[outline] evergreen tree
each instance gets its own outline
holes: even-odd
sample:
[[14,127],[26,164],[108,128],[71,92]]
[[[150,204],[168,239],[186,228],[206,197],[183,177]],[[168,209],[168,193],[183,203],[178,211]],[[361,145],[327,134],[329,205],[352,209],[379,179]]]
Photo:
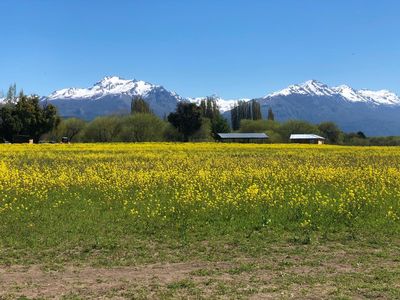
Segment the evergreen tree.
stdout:
[[186,143],[188,141],[190,136],[194,134],[198,130],[199,130],[202,124],[202,117],[201,108],[193,103],[181,102],[177,104],[176,112],[168,114],[168,121],[183,135],[183,139]]
[[41,135],[54,129],[59,124],[59,118],[57,112],[56,107],[52,105],[46,105],[42,106],[39,102],[39,96],[26,96],[21,92],[17,100],[16,104],[6,105],[0,109],[0,134],[2,139],[12,140],[13,136],[18,135],[26,135],[33,139],[36,143]]
[[13,136],[17,134],[21,131],[22,127],[22,124],[18,117],[16,116],[15,111],[15,106],[6,105],[0,108],[0,142],[8,141],[12,141]]
[[231,130],[229,126],[228,121],[220,115],[219,114],[215,120],[214,119],[211,125],[212,132],[215,138],[217,133],[229,133]]
[[6,97],[5,102],[9,104],[15,104],[17,100],[16,91],[16,85],[15,83],[11,85],[10,86],[7,93]]
[[268,114],[267,119],[271,121],[274,121],[275,119],[275,117],[271,107],[268,109]]
[[152,112],[147,102],[140,96],[134,96],[131,103],[131,114],[140,113],[144,113],[151,114]]
[[363,133],[365,132],[359,131],[358,130],[357,135],[358,137],[362,139],[366,139],[367,138],[365,134]]

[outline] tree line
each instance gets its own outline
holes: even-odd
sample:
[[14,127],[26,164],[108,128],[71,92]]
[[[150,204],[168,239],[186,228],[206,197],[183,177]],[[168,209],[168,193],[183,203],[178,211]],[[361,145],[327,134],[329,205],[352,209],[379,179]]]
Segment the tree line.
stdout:
[[327,143],[347,145],[400,145],[400,137],[366,137],[363,132],[345,133],[333,122],[325,122],[318,124],[312,124],[306,121],[294,120],[283,122],[276,121],[274,112],[269,107],[267,119],[262,119],[260,104],[253,100],[247,102],[239,101],[231,108],[231,124],[221,115],[216,99],[212,97],[207,97],[198,104],[186,102],[178,103],[175,111],[162,119],[154,114],[145,99],[139,96],[132,98],[130,115],[106,116],[98,117],[89,122],[75,118],[63,119],[59,117],[56,107],[50,104],[40,102],[39,97],[35,95],[27,96],[21,91],[17,96],[16,84],[10,86],[5,99],[0,106],[0,141],[18,142],[21,138],[32,139],[37,143],[41,140],[50,141],[59,141],[64,137],[73,142],[138,142],[161,141],[212,141],[216,139],[218,133],[226,133],[231,131],[231,126],[235,132],[263,132],[268,134],[270,143],[288,143],[290,134],[299,133],[317,134],[326,138]]
[[43,137],[48,140],[59,140],[63,137],[67,137],[70,141],[77,142],[139,142],[162,141],[184,142],[191,141],[213,141],[217,132],[230,132],[230,128],[228,122],[221,115],[215,99],[210,97],[201,100],[200,104],[181,102],[177,104],[176,111],[171,113],[163,119],[160,118],[154,114],[146,101],[142,97],[138,96],[131,100],[131,115],[105,116],[98,117],[88,123],[84,121],[76,118],[72,118],[61,120],[60,124],[45,136]]

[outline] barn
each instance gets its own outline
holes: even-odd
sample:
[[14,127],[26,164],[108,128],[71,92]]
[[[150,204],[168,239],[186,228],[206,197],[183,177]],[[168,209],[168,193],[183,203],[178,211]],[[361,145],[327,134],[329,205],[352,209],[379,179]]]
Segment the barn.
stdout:
[[232,143],[232,142],[239,143],[266,143],[269,137],[264,133],[217,133],[217,140],[221,142]]
[[325,142],[325,138],[318,135],[312,134],[292,134],[291,133],[290,138],[291,143],[311,144],[324,144]]

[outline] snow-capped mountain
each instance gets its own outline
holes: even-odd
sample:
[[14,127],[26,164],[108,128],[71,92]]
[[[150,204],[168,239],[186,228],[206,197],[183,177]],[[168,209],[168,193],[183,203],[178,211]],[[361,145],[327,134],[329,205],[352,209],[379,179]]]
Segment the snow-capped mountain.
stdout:
[[161,117],[175,109],[178,102],[186,100],[174,92],[168,91],[164,87],[139,80],[128,80],[115,76],[106,77],[89,88],[69,88],[58,90],[52,93],[47,97],[42,98],[42,101],[47,101],[57,106],[61,115],[65,117],[78,117],[89,120],[101,115],[118,114],[125,114],[130,112],[130,108],[132,97],[137,96],[141,96],[147,101],[154,112]]
[[144,96],[152,90],[161,87],[139,80],[127,80],[120,78],[116,76],[112,76],[104,78],[91,87],[87,88],[72,88],[62,89],[54,92],[47,97],[48,100],[63,99],[87,99],[94,100],[98,99],[107,95],[113,95],[128,94],[131,96],[137,95]]
[[[261,105],[263,116],[267,117],[267,110],[271,107],[277,120],[282,121],[290,119],[300,119],[315,123],[326,121],[336,122],[345,131],[363,131],[368,135],[400,135],[400,98],[395,94],[386,90],[373,91],[364,89],[357,90],[345,85],[331,87],[315,80],[311,80],[301,84],[291,85],[281,90],[256,99]],[[185,98],[160,86],[139,80],[128,80],[114,76],[106,77],[89,88],[68,88],[56,91],[41,99],[57,106],[62,117],[77,117],[89,120],[101,115],[118,114],[125,114],[130,112],[131,97],[140,95],[148,102],[151,108],[158,116],[162,117],[175,110],[177,103],[184,101],[199,103],[204,98]],[[230,111],[235,102],[246,99],[226,100],[216,96],[218,105],[226,118],[230,121]]]
[[327,85],[315,80],[310,80],[300,85],[292,85],[280,91],[268,95],[263,98],[266,99],[277,96],[301,95],[318,96],[340,96],[350,102],[362,102],[377,105],[400,105],[400,98],[395,94],[389,91],[385,90],[373,91],[364,89],[360,90],[356,90],[346,85],[342,85],[334,87],[328,87]]
[[266,96],[256,99],[261,105],[263,115],[266,116],[269,108],[273,110],[277,120],[283,121],[291,119],[297,119],[306,120],[313,123],[318,123],[326,121],[332,121],[336,123],[345,131],[362,131],[369,135],[400,135],[400,99],[397,95],[386,90],[375,91],[367,90],[356,90],[346,85],[331,87],[315,80],[311,80],[299,85],[292,85],[280,91],[269,94]]
[[[130,105],[132,97],[137,96],[142,96],[149,104],[152,110],[158,115],[162,117],[175,110],[177,103],[183,101],[198,103],[206,97],[190,98],[184,98],[173,92],[166,90],[164,87],[139,80],[129,80],[114,76],[105,77],[90,88],[67,88],[55,91],[48,96],[42,98],[42,101],[47,101],[57,106],[62,116],[69,117],[78,117],[89,120],[97,116],[111,114],[121,114],[130,112]],[[225,100],[219,97],[215,97],[222,113],[231,109],[237,100]],[[238,99],[246,101],[250,99]]]

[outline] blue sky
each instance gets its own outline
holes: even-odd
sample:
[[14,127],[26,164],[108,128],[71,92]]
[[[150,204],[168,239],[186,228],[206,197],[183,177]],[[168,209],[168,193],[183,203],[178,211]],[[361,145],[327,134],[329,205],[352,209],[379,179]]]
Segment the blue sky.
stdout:
[[400,94],[400,1],[394,0],[235,0],[116,0],[110,1],[92,0],[0,0],[0,30],[2,42],[0,46],[0,90],[6,91],[9,85],[14,82],[26,92],[46,95],[55,90],[66,87],[87,87],[107,75],[117,75],[127,79],[135,78],[159,84],[184,96],[200,96],[216,94],[225,98],[257,97],[285,87],[290,84],[316,79],[330,85],[348,84],[356,88],[388,89]]

